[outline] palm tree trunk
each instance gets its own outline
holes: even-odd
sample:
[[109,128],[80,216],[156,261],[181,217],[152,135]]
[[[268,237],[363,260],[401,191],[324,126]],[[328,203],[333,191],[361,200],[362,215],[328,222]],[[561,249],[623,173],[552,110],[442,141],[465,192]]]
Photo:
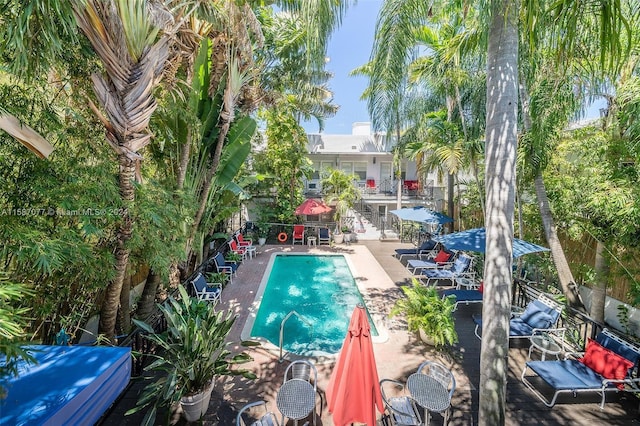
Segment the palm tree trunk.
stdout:
[[[455,187],[455,175],[451,173],[447,173],[447,211],[449,217],[454,218],[455,216],[454,191]],[[454,227],[454,223],[450,221],[447,225],[449,232],[453,232]]]
[[518,21],[519,1],[503,0],[492,0],[487,63],[487,96],[486,155],[485,171],[486,175],[486,251],[484,269],[483,319],[480,369],[479,426],[498,426],[506,424],[506,391],[509,349],[509,334],[511,309],[512,249],[515,191],[515,171],[517,144],[518,88],[517,84],[518,54]]
[[586,313],[586,310],[579,294],[566,258],[558,237],[544,183],[541,173],[538,173],[534,180],[537,199],[543,226],[554,264],[558,273],[558,278],[564,294],[567,300],[567,304],[575,309],[578,309]]
[[123,285],[130,254],[130,250],[127,246],[127,242],[131,238],[132,232],[132,221],[128,207],[134,202],[134,190],[133,181],[135,177],[135,162],[126,155],[122,154],[118,156],[120,165],[119,180],[120,194],[125,206],[116,238],[115,263],[115,276],[112,282],[107,286],[103,300],[99,324],[99,333],[104,335],[113,342],[115,341],[115,328],[118,310],[120,303],[120,295]]
[[605,246],[601,241],[597,241],[595,257],[595,273],[596,279],[595,284],[592,289],[591,303],[590,316],[595,320],[601,323],[604,323],[605,317],[604,313],[606,300],[606,290],[609,271],[609,266],[605,252]]
[[178,190],[183,190],[190,158],[192,135],[192,131],[189,129],[187,132],[186,140],[181,148],[180,155],[180,162],[178,168],[177,184],[176,185]]
[[130,300],[132,281],[131,268],[128,267],[120,294],[120,304],[118,312],[116,327],[116,333],[119,335],[127,335],[131,329],[131,314],[130,316],[131,309]]
[[151,315],[155,303],[157,290],[160,285],[161,281],[160,275],[155,273],[153,269],[150,269],[138,304],[138,308],[136,312],[136,318],[144,321]]

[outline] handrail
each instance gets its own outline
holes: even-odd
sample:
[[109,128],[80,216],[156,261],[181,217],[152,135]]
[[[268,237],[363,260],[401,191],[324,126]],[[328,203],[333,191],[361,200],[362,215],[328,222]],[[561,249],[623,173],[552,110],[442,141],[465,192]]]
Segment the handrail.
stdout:
[[294,310],[292,310],[284,317],[282,321],[280,326],[279,339],[279,351],[280,349],[279,363],[282,363],[284,359],[283,356],[283,350],[284,330],[284,326],[286,322],[290,317],[294,315],[304,323],[310,327],[313,335],[313,324],[303,316],[298,313]]

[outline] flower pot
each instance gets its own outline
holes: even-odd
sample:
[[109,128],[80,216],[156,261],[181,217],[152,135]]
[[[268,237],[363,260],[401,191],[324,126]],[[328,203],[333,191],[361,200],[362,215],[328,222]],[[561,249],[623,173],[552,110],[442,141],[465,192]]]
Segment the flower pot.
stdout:
[[334,234],[333,237],[333,239],[336,244],[340,244],[343,243],[344,237],[344,235],[342,234]]
[[424,329],[419,329],[419,335],[421,340],[425,343],[432,346],[435,346],[435,343],[433,339],[422,330]]
[[207,412],[214,384],[213,380],[211,384],[205,391],[199,393],[181,398],[181,404],[183,415],[188,422],[193,422],[198,420]]
[[344,236],[344,242],[346,243],[350,243],[351,241],[351,233],[345,233],[343,234]]
[[259,237],[258,240],[258,242],[260,246],[264,246],[266,242],[266,238],[264,237]]

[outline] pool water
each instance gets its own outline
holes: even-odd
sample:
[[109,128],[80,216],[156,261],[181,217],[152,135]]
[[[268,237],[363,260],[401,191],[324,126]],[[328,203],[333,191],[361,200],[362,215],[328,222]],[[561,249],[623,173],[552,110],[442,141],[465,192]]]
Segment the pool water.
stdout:
[[[252,337],[262,337],[278,347],[281,322],[288,313],[295,311],[305,319],[303,320],[294,315],[285,322],[283,347],[287,351],[302,355],[334,354],[340,351],[354,307],[359,303],[365,304],[356,284],[345,256],[341,255],[297,255],[277,254],[272,261],[272,268],[267,270],[268,277],[251,332]],[[370,318],[372,335],[377,335],[377,331]]]

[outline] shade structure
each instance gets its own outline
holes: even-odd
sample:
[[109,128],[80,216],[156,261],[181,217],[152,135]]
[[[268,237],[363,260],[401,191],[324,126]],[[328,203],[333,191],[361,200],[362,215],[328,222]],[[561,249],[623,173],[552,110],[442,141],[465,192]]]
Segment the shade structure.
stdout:
[[332,413],[335,426],[343,426],[355,422],[359,422],[371,426],[376,426],[376,406],[379,412],[383,412],[383,404],[381,395],[368,318],[363,305],[358,305],[354,310],[343,345],[326,390],[328,409]]
[[399,219],[404,220],[427,223],[434,223],[443,224],[453,222],[453,219],[441,213],[430,210],[423,206],[415,206],[417,207],[404,208],[390,211],[390,213],[396,215]]
[[329,212],[333,209],[321,200],[315,199],[307,199],[295,209],[295,215],[317,215]]
[[[485,228],[476,228],[459,232],[433,237],[447,248],[453,250],[457,250],[470,251],[484,253],[486,249],[486,235]],[[549,249],[539,245],[518,239],[514,237],[513,244],[513,257],[516,258],[526,254],[537,252],[549,251]]]

